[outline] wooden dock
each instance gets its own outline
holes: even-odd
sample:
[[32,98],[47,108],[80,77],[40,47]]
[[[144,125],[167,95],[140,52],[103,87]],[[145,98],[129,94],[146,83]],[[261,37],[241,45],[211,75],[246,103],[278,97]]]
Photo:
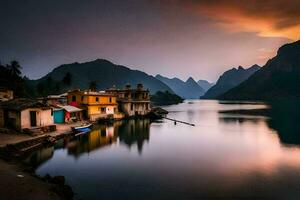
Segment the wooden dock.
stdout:
[[195,124],[186,122],[179,120],[174,119],[166,117],[162,117],[165,119],[172,121],[174,121],[175,126],[177,124],[175,123],[180,123],[192,126],[195,126]]

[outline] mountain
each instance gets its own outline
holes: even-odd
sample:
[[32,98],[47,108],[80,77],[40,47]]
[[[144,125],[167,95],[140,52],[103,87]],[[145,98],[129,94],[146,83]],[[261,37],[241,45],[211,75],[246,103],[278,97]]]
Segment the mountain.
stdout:
[[209,82],[206,80],[198,80],[198,82],[197,82],[200,87],[204,89],[205,92],[209,90],[214,84]]
[[249,78],[251,75],[260,69],[260,66],[256,65],[254,65],[247,69],[246,69],[241,66],[237,68],[233,68],[223,73],[219,78],[216,84],[207,91],[204,96],[200,97],[203,99],[213,99],[217,97],[231,89],[238,85],[242,82]]
[[185,99],[199,99],[204,93],[205,92],[203,88],[200,87],[196,81],[192,78],[191,77],[185,82],[177,78],[173,78],[171,79],[157,74],[155,78],[161,81],[170,87],[176,94]]
[[90,62],[80,63],[65,64],[60,66],[56,68],[45,76],[37,80],[31,81],[28,83],[32,86],[35,86],[39,95],[46,95],[52,93],[64,92],[70,89],[78,88],[83,89],[88,89],[91,84],[96,85],[98,90],[103,90],[112,87],[113,85],[119,88],[123,88],[127,84],[131,84],[133,88],[137,83],[142,83],[144,87],[149,89],[151,94],[154,94],[158,91],[169,91],[170,93],[174,93],[167,85],[153,77],[143,72],[136,70],[132,70],[124,66],[114,64],[109,61],[102,59],[98,59]]
[[152,103],[157,106],[168,105],[176,104],[184,102],[183,101],[183,99],[179,96],[178,95],[169,93],[168,91],[164,92],[159,91],[150,97]]
[[287,44],[279,48],[275,57],[271,59],[258,71],[254,74],[246,81],[231,90],[220,96],[220,99],[255,100],[274,100],[283,99],[289,100],[296,99],[296,100],[300,99],[300,40],[293,43]]

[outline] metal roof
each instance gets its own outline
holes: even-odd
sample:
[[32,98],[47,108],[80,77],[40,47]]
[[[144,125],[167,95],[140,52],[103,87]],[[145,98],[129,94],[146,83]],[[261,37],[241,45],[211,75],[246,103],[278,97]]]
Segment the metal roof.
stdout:
[[83,110],[76,107],[69,105],[65,105],[67,106],[61,106],[61,108],[62,108],[68,112],[71,113],[75,112],[79,112]]

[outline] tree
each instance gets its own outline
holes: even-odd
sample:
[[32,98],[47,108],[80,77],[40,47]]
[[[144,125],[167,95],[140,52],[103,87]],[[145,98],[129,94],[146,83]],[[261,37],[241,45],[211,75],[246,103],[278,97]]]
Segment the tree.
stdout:
[[91,81],[89,84],[89,89],[92,91],[97,91],[97,82],[95,81]]
[[16,60],[12,60],[14,61],[11,61],[10,65],[7,65],[7,69],[8,68],[10,72],[13,77],[20,77],[22,73],[21,74],[21,70],[22,68]]
[[41,82],[37,84],[36,89],[38,93],[40,96],[44,96],[45,94],[45,88],[43,83]]
[[72,74],[68,72],[67,72],[63,78],[62,81],[65,85],[70,86],[72,82]]

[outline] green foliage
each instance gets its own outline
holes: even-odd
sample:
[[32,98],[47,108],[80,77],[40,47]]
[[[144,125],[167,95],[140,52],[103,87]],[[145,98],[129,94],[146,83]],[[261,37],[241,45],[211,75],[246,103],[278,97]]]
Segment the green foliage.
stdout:
[[70,86],[72,83],[72,74],[69,72],[67,72],[63,78],[62,80],[63,84],[68,85],[66,86]]
[[89,84],[89,90],[93,91],[97,91],[97,86],[98,88],[97,83],[96,81],[91,81]]
[[15,98],[16,97],[23,97],[30,96],[30,90],[27,84],[26,83],[26,77],[22,77],[21,68],[22,70],[22,68],[17,61],[13,60],[10,64],[5,65],[5,66],[0,64],[0,86],[9,89],[13,90]]
[[150,98],[152,103],[156,105],[168,105],[182,103],[183,101],[183,99],[179,96],[175,94],[173,94],[167,91],[163,92],[159,91],[158,92],[151,96]]

